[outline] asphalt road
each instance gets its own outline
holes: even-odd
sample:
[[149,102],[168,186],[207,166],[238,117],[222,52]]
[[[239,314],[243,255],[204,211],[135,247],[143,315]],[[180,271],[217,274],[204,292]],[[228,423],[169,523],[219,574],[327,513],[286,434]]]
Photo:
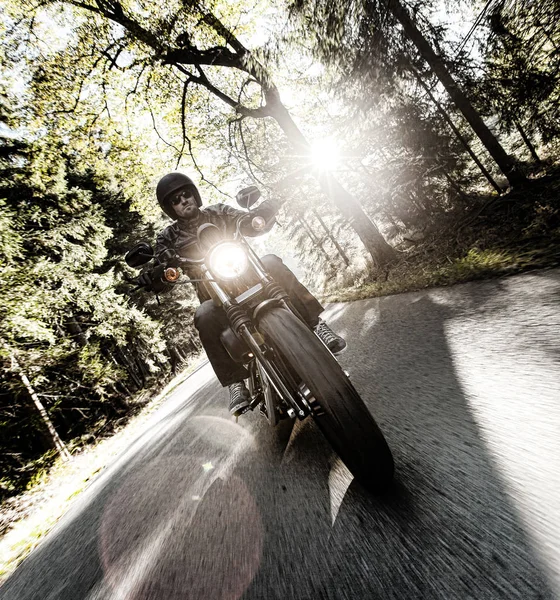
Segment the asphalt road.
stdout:
[[326,314],[331,325],[347,337],[350,347],[341,360],[385,433],[394,453],[397,469],[395,487],[385,498],[370,497],[355,483],[311,422],[297,423],[293,429],[272,430],[255,414],[234,423],[226,413],[227,393],[214,381],[208,365],[182,385],[156,414],[147,432],[87,490],[67,515],[0,590],[2,600],[99,599],[131,600],[406,599],[560,599],[560,270],[554,270],[486,282],[331,306]]

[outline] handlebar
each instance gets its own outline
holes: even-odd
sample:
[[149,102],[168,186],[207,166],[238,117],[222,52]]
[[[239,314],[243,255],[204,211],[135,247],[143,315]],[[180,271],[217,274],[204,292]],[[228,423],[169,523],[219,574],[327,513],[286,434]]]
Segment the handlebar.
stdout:
[[204,263],[204,258],[202,259],[191,259],[184,257],[177,256],[175,259],[179,264],[191,264],[195,265]]
[[[190,265],[195,266],[204,264],[206,258],[194,259],[175,255],[170,262],[176,266],[166,268],[162,277],[162,282],[171,284],[192,283],[200,281],[208,281],[208,279],[190,279],[187,281],[178,281],[180,277],[180,273],[177,267],[183,265]],[[266,228],[266,220],[261,216],[254,216],[249,212],[236,217],[236,227],[234,237],[234,241],[238,240],[241,235],[241,228],[248,218],[252,219],[251,224],[252,228],[256,231],[261,231]],[[138,283],[138,277],[133,277],[125,273],[123,276],[126,282],[136,286],[130,292],[134,292],[147,286]],[[156,265],[164,265],[167,261],[161,262],[156,258]]]
[[[262,231],[266,226],[266,222],[263,217],[250,215],[252,213],[247,213],[236,217],[236,230],[234,236],[234,240],[238,239],[241,233],[241,228],[243,224],[248,218],[252,219],[251,225],[255,231]],[[179,265],[183,264],[192,265],[200,265],[204,263],[205,259],[191,259],[184,257],[176,256],[175,259]]]

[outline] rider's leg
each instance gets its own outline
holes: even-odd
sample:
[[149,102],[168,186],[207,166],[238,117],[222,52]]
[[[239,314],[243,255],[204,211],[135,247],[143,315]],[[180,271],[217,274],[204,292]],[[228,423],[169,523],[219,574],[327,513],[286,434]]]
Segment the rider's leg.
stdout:
[[278,256],[270,254],[265,256],[261,259],[268,272],[282,287],[287,292],[294,307],[301,316],[311,327],[315,327],[319,322],[319,315],[323,312],[324,308],[320,303],[313,295],[297,278],[293,273],[282,261]]
[[274,255],[266,255],[261,259],[267,270],[272,276],[284,289],[287,292],[294,307],[301,316],[315,331],[318,336],[333,353],[337,354],[346,348],[346,344],[345,340],[330,329],[326,323],[319,318],[324,309],[317,299],[311,293],[297,278],[289,268],[284,264],[280,258]]
[[202,303],[198,308],[195,314],[194,321],[195,326],[198,331],[204,349],[219,381],[225,387],[247,378],[248,374],[244,366],[236,362],[231,358],[221,342],[220,335],[230,325],[223,309],[217,306],[210,300]]
[[194,322],[199,334],[202,344],[217,377],[222,385],[229,388],[230,396],[229,410],[232,414],[237,415],[245,411],[250,403],[250,396],[243,380],[248,377],[248,373],[244,366],[233,361],[224,347],[220,339],[220,335],[230,325],[223,309],[214,305],[213,301],[205,301],[198,308],[195,314]]

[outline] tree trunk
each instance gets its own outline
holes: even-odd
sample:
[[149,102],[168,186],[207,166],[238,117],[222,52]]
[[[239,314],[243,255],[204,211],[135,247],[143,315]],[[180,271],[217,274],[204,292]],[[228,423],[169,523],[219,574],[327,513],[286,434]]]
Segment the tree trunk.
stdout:
[[121,389],[121,394],[123,394],[126,398],[130,398],[134,395],[133,394],[129,388],[127,387],[123,381],[118,381],[116,384],[117,390]]
[[397,233],[400,233],[401,227],[397,223],[394,217],[388,210],[384,210],[384,214],[385,216],[391,223],[395,229]]
[[330,264],[330,257],[326,251],[322,242],[314,233],[311,229],[308,223],[298,214],[298,219],[301,225],[308,236],[314,245],[319,248],[325,257]]
[[142,388],[146,387],[147,378],[149,377],[150,371],[143,357],[139,354],[138,349],[135,349],[133,356],[133,361],[136,366],[142,380]]
[[41,436],[44,442],[46,449],[55,449],[63,460],[70,460],[71,456],[63,442],[56,431],[52,422],[46,410],[33,387],[25,372],[19,363],[14,353],[10,351],[10,356],[13,368],[20,378],[40,417],[42,425],[40,429]]
[[494,179],[478,158],[470,146],[468,142],[462,135],[451,119],[447,112],[432,93],[430,89],[412,65],[410,65],[411,69],[417,80],[427,93],[430,98],[452,130],[457,138],[465,148],[467,152],[485,177],[498,193],[503,193],[502,189]]
[[181,357],[178,353],[176,347],[166,343],[168,353],[170,357],[171,369],[173,376],[177,375],[178,367],[182,361]]
[[197,349],[193,343],[189,341],[189,343],[181,345],[181,349],[184,356],[185,356],[185,360],[189,360],[190,356],[195,352],[198,350]]
[[389,0],[388,8],[403,27],[405,33],[415,45],[423,58],[430,66],[447,91],[458,109],[463,115],[507,179],[513,185],[525,182],[525,177],[517,170],[515,161],[506,152],[499,142],[486,125],[463,92],[458,86],[448,70],[442,58],[436,54],[426,39],[413,22],[406,8],[397,0]]
[[120,382],[116,382],[110,386],[113,391],[111,406],[116,407],[116,412],[121,414],[124,412],[128,411],[129,407],[126,397],[123,393],[119,391],[118,387],[120,384]]
[[519,122],[516,119],[514,122],[517,129],[519,133],[526,145],[529,150],[531,155],[537,164],[541,163],[540,157],[538,155],[534,146]]
[[[351,226],[357,233],[376,266],[382,266],[395,258],[395,251],[386,241],[375,224],[371,220],[364,211],[357,199],[344,188],[335,178],[332,174],[321,173],[315,175],[322,189],[348,221]],[[281,101],[277,89],[273,87],[265,91],[267,106],[270,110],[270,115],[278,124],[296,150],[306,156],[310,155],[310,144],[293,120],[290,114]]]
[[440,169],[440,170],[451,186],[455,189],[459,196],[465,200],[469,199],[468,198],[468,197],[461,187],[449,174],[443,166]]
[[381,267],[392,261],[395,257],[395,251],[385,240],[374,223],[370,220],[356,200],[335,178],[329,175],[325,175],[320,180],[321,187],[331,198],[342,214],[357,233],[365,247],[369,250],[374,263],[377,267]]
[[73,314],[71,312],[67,318],[67,326],[70,333],[70,337],[81,347],[87,346],[88,342],[86,337],[80,325]]
[[125,350],[117,345],[116,350],[132,381],[137,388],[137,389],[141,389],[143,386],[142,381],[138,375],[137,370],[134,365],[132,361]]
[[327,236],[332,242],[337,250],[338,253],[345,263],[347,267],[350,265],[350,261],[347,255],[334,236],[322,219],[316,210],[312,210],[315,216],[323,228]]
[[[132,397],[132,393],[121,379],[117,383],[117,389],[118,387],[122,388],[123,393],[128,397]],[[119,363],[114,355],[110,350],[106,350],[106,354],[111,360],[119,369],[123,369],[123,364]]]

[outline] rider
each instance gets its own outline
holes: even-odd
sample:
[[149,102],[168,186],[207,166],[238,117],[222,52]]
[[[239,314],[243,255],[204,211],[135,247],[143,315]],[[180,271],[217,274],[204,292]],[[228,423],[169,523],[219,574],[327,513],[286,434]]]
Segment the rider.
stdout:
[[[175,221],[159,234],[156,241],[155,256],[163,265],[177,255],[197,260],[202,257],[197,245],[197,228],[204,223],[211,223],[217,226],[228,236],[232,237],[235,231],[236,217],[246,213],[224,204],[216,204],[203,208],[199,191],[191,179],[182,173],[174,172],[166,175],[159,181],[156,191],[157,199],[164,213]],[[229,325],[224,309],[214,304],[204,284],[196,283],[198,297],[201,303],[196,312],[194,322],[209,360],[222,386],[229,388],[230,396],[229,411],[236,416],[246,411],[250,403],[250,395],[244,381],[249,377],[245,367],[234,362],[220,341],[220,335]],[[267,255],[261,259],[267,271],[282,287],[288,294],[296,310],[334,354],[339,353],[347,346],[345,340],[333,332],[319,317],[323,308],[316,298],[303,286],[276,255]],[[155,292],[164,291],[166,286],[161,279],[164,267],[160,265],[150,272],[143,274],[141,283]],[[253,216],[261,216],[270,223],[282,205],[280,201],[268,200],[252,211]],[[191,279],[200,279],[200,272],[195,265],[182,268]],[[251,229],[242,233],[253,237],[259,233]]]

